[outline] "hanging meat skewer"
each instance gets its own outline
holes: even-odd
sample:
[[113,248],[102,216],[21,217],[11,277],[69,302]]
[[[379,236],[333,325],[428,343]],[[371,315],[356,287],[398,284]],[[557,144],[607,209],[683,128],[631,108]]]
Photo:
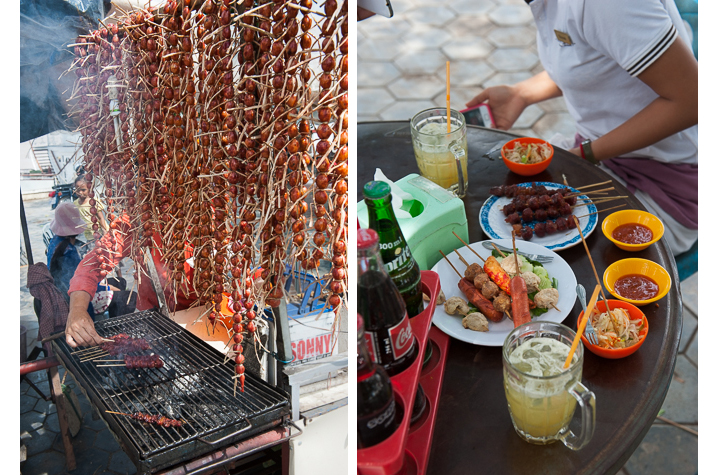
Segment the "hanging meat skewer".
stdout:
[[[223,324],[231,334],[236,383],[244,387],[243,338],[253,336],[262,325],[264,308],[278,306],[283,298],[286,266],[318,274],[323,260],[332,263],[326,297],[337,313],[346,303],[348,134],[347,3],[339,0],[259,3],[249,0],[240,1],[238,11],[233,0],[209,0],[192,4],[168,0],[161,9],[135,10],[120,17],[115,24],[77,39],[73,69],[77,73],[71,115],[79,119],[87,178],[100,186],[91,200],[104,199],[112,228],[92,261],[103,277],[113,269],[120,244],[130,243],[129,258],[141,263],[147,251],[165,263],[169,277],[166,294],[191,296],[206,309],[201,316],[210,329]],[[235,314],[224,313],[227,297]],[[137,272],[135,280],[147,277]]]

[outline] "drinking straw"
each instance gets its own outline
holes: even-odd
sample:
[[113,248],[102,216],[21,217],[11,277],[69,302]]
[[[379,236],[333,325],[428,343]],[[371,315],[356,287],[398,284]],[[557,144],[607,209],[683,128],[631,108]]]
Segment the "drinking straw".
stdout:
[[590,299],[582,319],[578,326],[576,334],[563,367],[564,369],[568,368],[581,338],[582,333],[586,327],[589,316],[596,305],[599,293],[601,290],[601,286],[597,284]]
[[451,129],[450,98],[450,61],[446,61],[446,97],[447,119],[447,133],[451,133]]

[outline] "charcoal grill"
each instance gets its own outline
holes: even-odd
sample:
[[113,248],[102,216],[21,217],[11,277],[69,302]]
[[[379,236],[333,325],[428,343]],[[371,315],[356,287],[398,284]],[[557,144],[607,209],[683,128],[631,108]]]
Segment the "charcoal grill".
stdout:
[[[135,338],[144,338],[150,342],[152,349],[130,354],[159,354],[164,362],[163,368],[128,370],[122,366],[99,367],[92,361],[80,362],[80,355],[74,355],[74,349],[68,346],[63,338],[52,341],[55,353],[67,370],[71,372],[105,420],[126,453],[141,473],[150,473],[185,462],[272,429],[285,423],[290,412],[288,394],[250,374],[246,378],[245,391],[234,394],[234,363],[218,351],[158,312],[149,310],[97,322],[95,326],[97,332],[105,338],[123,332]],[[147,425],[125,416],[110,414],[104,411],[159,414],[184,421],[180,428],[166,428],[153,424]],[[111,356],[102,359],[119,359]]]

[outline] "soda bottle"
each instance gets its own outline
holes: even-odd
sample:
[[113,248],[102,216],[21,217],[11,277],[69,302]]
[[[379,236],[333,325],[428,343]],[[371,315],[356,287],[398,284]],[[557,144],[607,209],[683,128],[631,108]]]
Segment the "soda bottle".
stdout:
[[[370,181],[364,185],[363,193],[368,210],[369,225],[371,229],[375,229],[380,237],[380,251],[387,270],[405,301],[407,308],[407,312],[410,318],[418,315],[424,310],[420,269],[408,246],[395,216],[392,206],[391,188],[386,182],[378,181]],[[429,362],[433,353],[432,343],[428,341],[425,351],[424,367]]]
[[391,204],[392,199],[390,186],[386,182],[378,181],[370,181],[364,185],[363,194],[368,209],[369,227],[377,231],[380,239],[380,250],[383,262],[389,274],[406,303],[407,312],[410,317],[415,317],[423,311],[423,300],[420,269],[414,258],[397,221]]
[[[383,366],[389,376],[393,376],[407,369],[416,359],[419,349],[411,328],[404,301],[393,281],[385,269],[379,249],[379,236],[373,229],[358,229],[357,235],[358,273],[357,290],[357,311],[364,319],[364,337],[367,348],[374,362]],[[426,401],[420,385],[416,397],[411,422],[414,423],[424,412]]]
[[390,379],[383,367],[372,363],[365,339],[364,324],[362,317],[358,315],[357,331],[358,339],[357,378],[357,449],[366,448],[381,442],[393,434],[398,426],[396,419],[397,410]]

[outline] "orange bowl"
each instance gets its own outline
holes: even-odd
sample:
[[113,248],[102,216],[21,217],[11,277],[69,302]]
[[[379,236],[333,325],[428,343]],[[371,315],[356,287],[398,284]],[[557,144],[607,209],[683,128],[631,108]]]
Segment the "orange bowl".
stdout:
[[[643,327],[640,332],[642,338],[635,344],[627,348],[611,349],[606,349],[596,345],[592,345],[586,338],[583,332],[581,338],[586,348],[595,354],[601,357],[611,359],[619,359],[630,355],[637,351],[645,341],[649,330],[647,319],[643,312],[638,308],[632,304],[624,301],[616,300],[607,300],[610,309],[619,308],[626,309],[629,314],[629,319],[635,321],[643,318]],[[596,307],[600,312],[605,312],[606,308],[603,300],[598,300]],[[584,312],[583,310],[578,316],[577,327],[579,328]]]
[[553,146],[546,141],[541,139],[528,137],[523,137],[508,141],[501,149],[501,155],[506,166],[514,173],[524,176],[530,176],[538,174],[545,170],[549,165],[554,155],[554,148],[552,148],[553,152],[549,157],[541,162],[532,164],[524,164],[511,161],[505,156],[508,152],[512,151],[516,143],[526,146],[529,144],[546,144],[551,147]]
[[[654,215],[645,211],[628,209],[630,210],[621,210],[613,213],[606,217],[602,224],[602,230],[604,235],[619,248],[626,251],[635,252],[643,250],[660,240],[664,233],[664,226],[660,219]],[[619,241],[613,238],[613,233],[616,228],[625,224],[640,224],[650,228],[653,234],[652,240],[646,243],[640,244],[631,244]]]

